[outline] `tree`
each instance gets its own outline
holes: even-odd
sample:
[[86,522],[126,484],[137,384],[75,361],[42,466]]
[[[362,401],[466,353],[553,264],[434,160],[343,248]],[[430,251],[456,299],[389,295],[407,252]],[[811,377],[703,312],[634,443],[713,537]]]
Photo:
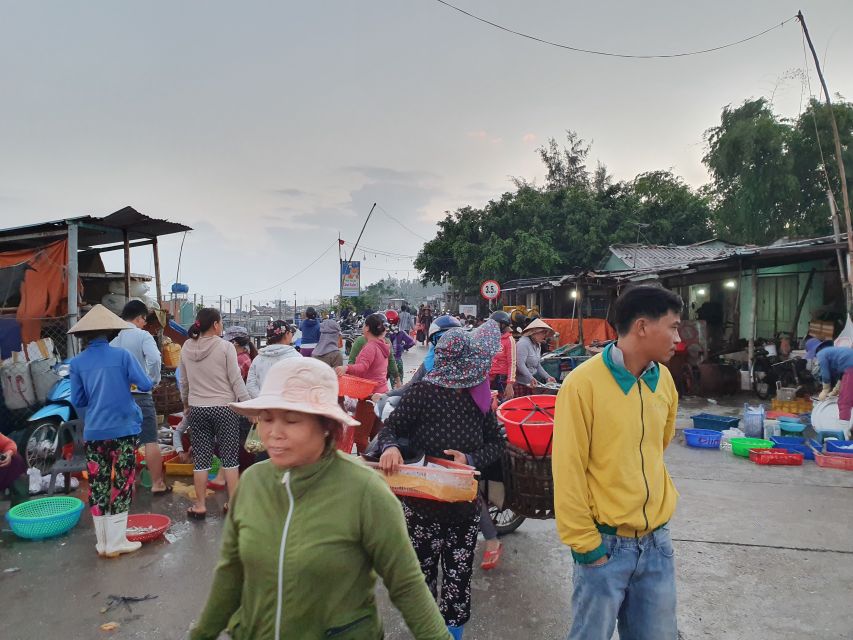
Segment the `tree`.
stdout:
[[560,149],[555,138],[550,138],[546,146],[539,147],[537,151],[547,170],[546,179],[546,188],[554,189],[589,186],[589,173],[586,166],[586,161],[591,147],[572,130],[566,130],[567,145]]

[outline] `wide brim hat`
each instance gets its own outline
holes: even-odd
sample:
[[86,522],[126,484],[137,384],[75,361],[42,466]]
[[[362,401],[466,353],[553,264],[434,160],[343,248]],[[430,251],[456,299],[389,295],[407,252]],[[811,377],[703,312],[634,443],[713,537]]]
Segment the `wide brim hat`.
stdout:
[[129,325],[127,321],[124,320],[101,304],[97,304],[81,319],[67,331],[71,334],[76,333],[98,331],[119,331],[128,329]]
[[244,402],[232,403],[228,406],[244,416],[254,417],[264,410],[279,410],[299,412],[328,417],[347,426],[357,426],[361,424],[342,409],[338,403],[339,385],[337,376],[334,370],[324,362],[313,358],[287,358],[273,365],[267,373],[258,397]]
[[530,323],[526,327],[522,333],[522,335],[527,335],[538,330],[547,330],[555,334],[555,330],[542,320],[537,318]]

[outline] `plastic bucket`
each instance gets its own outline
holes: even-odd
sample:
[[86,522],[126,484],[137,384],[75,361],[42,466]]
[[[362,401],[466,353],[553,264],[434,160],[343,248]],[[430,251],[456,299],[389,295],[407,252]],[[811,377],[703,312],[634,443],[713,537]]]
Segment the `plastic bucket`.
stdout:
[[505,427],[508,441],[515,446],[535,456],[551,456],[553,433],[553,425],[556,395],[530,395],[515,398],[503,403],[498,409],[497,418]]

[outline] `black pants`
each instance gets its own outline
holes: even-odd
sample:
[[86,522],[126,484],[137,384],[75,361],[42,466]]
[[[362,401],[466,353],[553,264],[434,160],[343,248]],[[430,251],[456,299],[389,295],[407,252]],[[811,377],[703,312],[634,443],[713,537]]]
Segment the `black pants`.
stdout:
[[[437,600],[446,625],[462,626],[470,619],[471,581],[475,549],[478,535],[480,514],[478,509],[474,509],[470,518],[462,521],[443,521],[428,511],[422,511],[404,501],[403,506],[410,538],[417,555],[429,589]],[[439,562],[442,570],[442,584],[439,598],[438,587],[438,574]]]

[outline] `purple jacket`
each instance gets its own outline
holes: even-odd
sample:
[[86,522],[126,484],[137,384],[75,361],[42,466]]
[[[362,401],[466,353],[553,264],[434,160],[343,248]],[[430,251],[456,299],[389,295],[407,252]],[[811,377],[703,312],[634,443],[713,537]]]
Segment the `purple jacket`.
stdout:
[[390,334],[387,336],[391,342],[395,359],[401,359],[403,352],[407,350],[416,344],[414,340],[406,333],[401,330]]

